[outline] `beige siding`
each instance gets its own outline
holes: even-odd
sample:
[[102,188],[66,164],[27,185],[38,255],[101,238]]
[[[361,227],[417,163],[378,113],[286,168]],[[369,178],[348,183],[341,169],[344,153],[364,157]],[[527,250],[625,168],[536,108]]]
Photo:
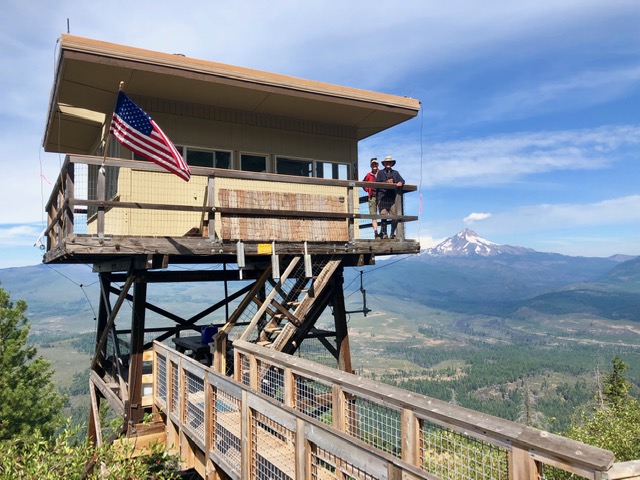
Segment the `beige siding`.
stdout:
[[[348,187],[226,178],[216,178],[213,205],[218,208],[229,208],[279,210],[286,212],[315,212],[348,213]],[[226,240],[267,241],[349,241],[347,219],[269,217],[225,214],[218,211],[215,215],[214,229],[217,237]],[[208,177],[194,175],[188,183],[171,174],[124,168],[120,168],[116,194],[112,200],[145,204],[200,206],[211,205],[207,196]],[[110,208],[105,214],[105,235],[116,236],[162,236],[181,237],[187,235],[206,235],[205,222],[208,218],[206,213],[134,208]],[[88,225],[89,233],[96,234],[95,216]],[[352,192],[352,203],[357,206],[358,192],[356,188]],[[358,239],[358,228],[354,233]]]

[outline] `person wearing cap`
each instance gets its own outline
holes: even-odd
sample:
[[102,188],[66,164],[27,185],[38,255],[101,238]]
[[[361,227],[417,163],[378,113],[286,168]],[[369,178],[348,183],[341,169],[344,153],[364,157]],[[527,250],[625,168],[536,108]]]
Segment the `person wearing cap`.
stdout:
[[[378,212],[377,190],[375,188],[363,187],[368,196],[369,213],[375,216]],[[365,182],[376,182],[376,179],[379,167],[377,158],[371,158],[370,163],[371,171],[366,174],[363,180]],[[375,239],[382,238],[382,234],[378,234],[378,226],[377,219],[373,218],[372,221],[372,225]]]
[[[396,201],[397,189],[403,186],[405,182],[400,173],[392,168],[397,163],[391,156],[386,156],[382,162],[384,168],[377,173],[376,181],[389,184],[393,184],[393,188],[378,188],[377,193],[379,210],[381,215],[396,215]],[[389,221],[383,218],[381,221],[381,238],[390,238],[394,240],[398,221],[394,220]],[[387,224],[391,222],[391,230],[390,237],[387,236]]]

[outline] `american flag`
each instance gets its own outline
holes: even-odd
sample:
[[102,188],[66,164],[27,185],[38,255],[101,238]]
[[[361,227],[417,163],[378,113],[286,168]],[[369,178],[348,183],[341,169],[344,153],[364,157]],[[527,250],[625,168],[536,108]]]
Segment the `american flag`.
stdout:
[[110,131],[118,140],[124,146],[135,153],[159,165],[180,177],[185,181],[189,181],[191,173],[189,167],[173,144],[151,117],[131,100],[120,90],[111,124]]

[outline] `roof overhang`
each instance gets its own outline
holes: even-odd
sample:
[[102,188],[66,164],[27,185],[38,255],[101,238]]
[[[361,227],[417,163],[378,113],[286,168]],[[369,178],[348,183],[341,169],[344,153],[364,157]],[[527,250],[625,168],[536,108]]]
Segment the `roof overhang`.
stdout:
[[161,53],[68,35],[62,35],[57,70],[51,96],[44,139],[45,151],[68,153],[92,153],[97,139],[101,137],[105,122],[113,110],[120,82],[124,81],[126,94],[256,113],[354,128],[358,140],[362,139],[415,117],[420,109],[419,101],[409,98],[340,86],[186,57],[181,55]]

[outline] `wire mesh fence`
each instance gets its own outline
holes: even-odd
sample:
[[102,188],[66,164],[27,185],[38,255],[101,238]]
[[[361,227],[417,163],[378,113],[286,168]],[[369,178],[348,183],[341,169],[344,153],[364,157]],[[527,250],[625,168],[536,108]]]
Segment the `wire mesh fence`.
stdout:
[[240,407],[241,401],[223,390],[213,387],[213,394],[212,411],[213,417],[213,424],[211,444],[213,450],[225,459],[235,471],[239,473],[241,469],[241,414]]
[[[310,362],[295,360],[289,363],[279,363],[278,355],[261,356],[263,350],[241,341],[236,347],[240,364],[245,366],[248,372],[242,384],[197,365],[196,371],[184,365],[189,359],[174,353],[157,342],[153,347],[166,353],[157,356],[158,392],[170,386],[168,407],[172,413],[179,410],[180,401],[185,402],[183,415],[176,416],[186,433],[206,444],[204,437],[209,434],[210,450],[239,477],[246,474],[247,478],[284,479],[294,478],[296,472],[305,469],[309,478],[342,479],[404,478],[404,471],[412,478],[437,478],[441,480],[493,480],[510,478],[516,472],[538,468],[538,480],[564,480],[581,478],[568,471],[588,472],[588,478],[597,478],[611,453],[566,439],[540,436],[541,450],[552,448],[547,442],[556,442],[558,452],[552,466],[529,454],[537,447],[519,443],[522,430],[510,422],[496,418],[491,425],[484,416],[480,425],[467,411],[459,411],[454,407],[429,403],[428,408],[420,404],[421,400],[365,379],[345,378],[346,373],[312,368]],[[250,373],[261,376],[269,386],[267,390],[249,374],[249,365],[255,366]],[[212,421],[207,425],[204,407],[207,393]],[[182,384],[183,401],[174,397]],[[180,360],[181,368],[172,359],[173,355]],[[167,377],[164,388],[160,376]],[[258,389],[246,387],[257,383]]]
[[376,478],[346,460],[342,459],[322,448],[315,446],[311,452],[310,470],[311,478],[315,480],[376,480]]
[[170,364],[171,368],[170,369],[171,386],[170,399],[170,406],[169,406],[171,413],[178,415],[180,411],[181,404],[180,385],[180,378],[178,368],[178,363],[171,361]]
[[498,446],[432,423],[422,419],[420,423],[420,456],[424,470],[444,480],[498,480],[508,478],[508,450]]
[[185,423],[196,435],[204,443],[205,435],[204,414],[205,410],[204,380],[191,372],[187,371],[185,373],[186,402],[185,409]]
[[272,365],[270,363],[262,361],[258,361],[258,378],[259,388],[261,392],[270,397],[275,399],[280,402],[284,402],[284,373],[283,369]]
[[156,383],[157,389],[156,396],[156,400],[161,402],[166,408],[167,388],[167,361],[165,356],[157,354],[155,363],[157,371],[156,374]]
[[332,388],[330,385],[299,375],[294,375],[295,381],[295,409],[311,417],[319,420],[328,425],[333,425],[333,405]]
[[252,419],[252,454],[253,470],[255,478],[262,479],[287,480],[294,478],[295,455],[295,433],[291,430],[259,412],[253,412]]
[[345,423],[347,432],[351,435],[374,447],[397,457],[401,457],[401,411],[371,400],[351,394],[347,394],[345,410]]

